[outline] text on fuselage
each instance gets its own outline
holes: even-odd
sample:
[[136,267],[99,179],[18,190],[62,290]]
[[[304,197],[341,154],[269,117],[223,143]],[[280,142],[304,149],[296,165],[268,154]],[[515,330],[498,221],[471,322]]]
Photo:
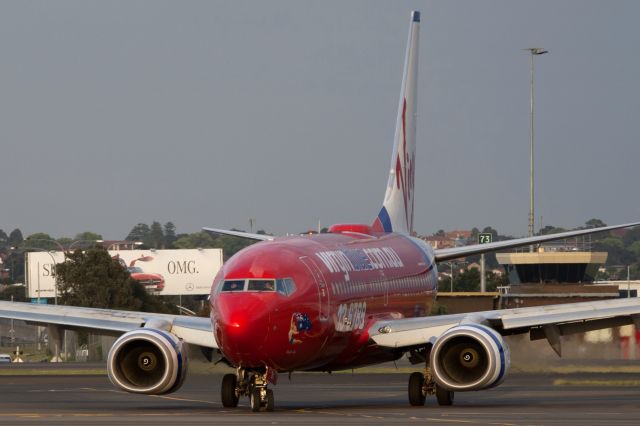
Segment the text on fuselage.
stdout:
[[338,331],[350,331],[364,328],[366,315],[366,302],[354,302],[356,303],[344,304],[339,305],[336,315],[335,328]]
[[382,269],[399,268],[404,266],[402,261],[394,249],[387,247],[380,248],[346,249],[316,252],[316,256],[322,261],[329,271],[333,273],[340,272],[347,274],[350,272]]

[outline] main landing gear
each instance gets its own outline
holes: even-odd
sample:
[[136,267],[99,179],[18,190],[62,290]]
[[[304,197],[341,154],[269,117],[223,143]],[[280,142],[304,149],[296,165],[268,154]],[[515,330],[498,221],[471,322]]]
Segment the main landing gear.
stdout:
[[437,384],[433,378],[429,364],[429,346],[419,351],[412,352],[409,358],[411,362],[415,364],[421,362],[425,362],[425,367],[423,372],[414,372],[409,376],[408,391],[409,403],[413,406],[424,406],[427,395],[435,395],[437,401],[440,406],[449,406],[453,404],[454,398],[454,392],[442,388]]
[[242,368],[238,368],[236,374],[227,374],[223,377],[221,389],[221,398],[223,406],[227,408],[232,408],[237,407],[240,396],[248,396],[252,412],[258,412],[263,407],[268,411],[274,411],[274,395],[272,390],[267,388],[268,385],[267,372],[262,373],[254,371],[250,372]]
[[442,388],[436,384],[431,375],[429,367],[425,367],[425,373],[417,372],[412,373],[409,378],[408,391],[409,403],[413,406],[424,406],[427,395],[435,395],[437,401],[440,406],[449,406],[453,404],[454,398],[454,392]]

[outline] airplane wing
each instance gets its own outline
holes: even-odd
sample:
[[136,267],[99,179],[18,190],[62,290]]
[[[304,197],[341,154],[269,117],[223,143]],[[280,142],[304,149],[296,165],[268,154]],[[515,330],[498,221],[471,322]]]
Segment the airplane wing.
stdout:
[[531,340],[547,339],[557,354],[561,355],[560,336],[600,329],[632,324],[640,328],[640,297],[627,298],[521,308],[487,311],[459,314],[377,321],[369,329],[369,336],[378,346],[408,349],[434,342],[445,332],[457,326],[470,325],[482,325],[493,329],[502,335],[520,334],[528,332]]
[[218,234],[234,236],[253,240],[262,241],[266,241],[273,240],[275,237],[269,235],[261,234],[250,233],[239,231],[224,230],[222,229],[204,227],[203,230]]
[[0,301],[0,317],[23,320],[29,323],[46,326],[51,325],[73,330],[98,330],[106,334],[113,334],[118,335],[148,326],[159,327],[170,332],[188,343],[203,347],[217,349],[218,346],[213,335],[210,318],[127,311],[77,307],[58,305],[47,305],[4,301]]
[[640,222],[579,230],[574,231],[530,237],[521,238],[484,244],[478,244],[459,247],[434,250],[435,258],[435,262],[440,262],[463,257],[494,251],[519,247],[555,240],[568,238],[629,227],[640,225]]

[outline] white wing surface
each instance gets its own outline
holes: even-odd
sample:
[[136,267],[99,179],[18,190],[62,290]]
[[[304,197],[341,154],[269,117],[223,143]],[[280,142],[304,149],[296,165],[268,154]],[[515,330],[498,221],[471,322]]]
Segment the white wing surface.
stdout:
[[386,347],[407,348],[433,343],[446,331],[454,327],[472,324],[482,325],[493,329],[503,335],[519,334],[529,332],[531,340],[546,338],[560,356],[560,336],[635,323],[637,327],[640,326],[640,297],[608,300],[489,311],[460,314],[378,321],[369,328],[369,335],[378,345]]
[[101,331],[106,334],[113,334],[117,335],[152,325],[167,330],[187,343],[209,348],[219,348],[214,338],[210,318],[196,317],[129,311],[76,307],[57,305],[46,305],[14,302],[0,301],[0,317],[17,319],[40,325],[54,325],[73,330],[80,329]]

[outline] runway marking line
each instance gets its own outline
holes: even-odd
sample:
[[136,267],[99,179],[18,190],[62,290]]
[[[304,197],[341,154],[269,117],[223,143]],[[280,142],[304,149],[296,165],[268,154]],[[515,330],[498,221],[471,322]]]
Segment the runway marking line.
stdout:
[[113,414],[109,413],[72,413],[74,414],[70,414],[70,416],[75,417],[113,417]]
[[429,418],[409,417],[410,420],[424,420],[438,422],[452,423],[469,424],[479,424],[475,421],[469,420],[456,420],[452,419],[436,418]]
[[190,402],[196,402],[203,403],[211,405],[216,405],[216,403],[209,401],[200,400],[183,398],[165,396],[161,395],[149,395],[149,396],[163,399],[179,401]]

